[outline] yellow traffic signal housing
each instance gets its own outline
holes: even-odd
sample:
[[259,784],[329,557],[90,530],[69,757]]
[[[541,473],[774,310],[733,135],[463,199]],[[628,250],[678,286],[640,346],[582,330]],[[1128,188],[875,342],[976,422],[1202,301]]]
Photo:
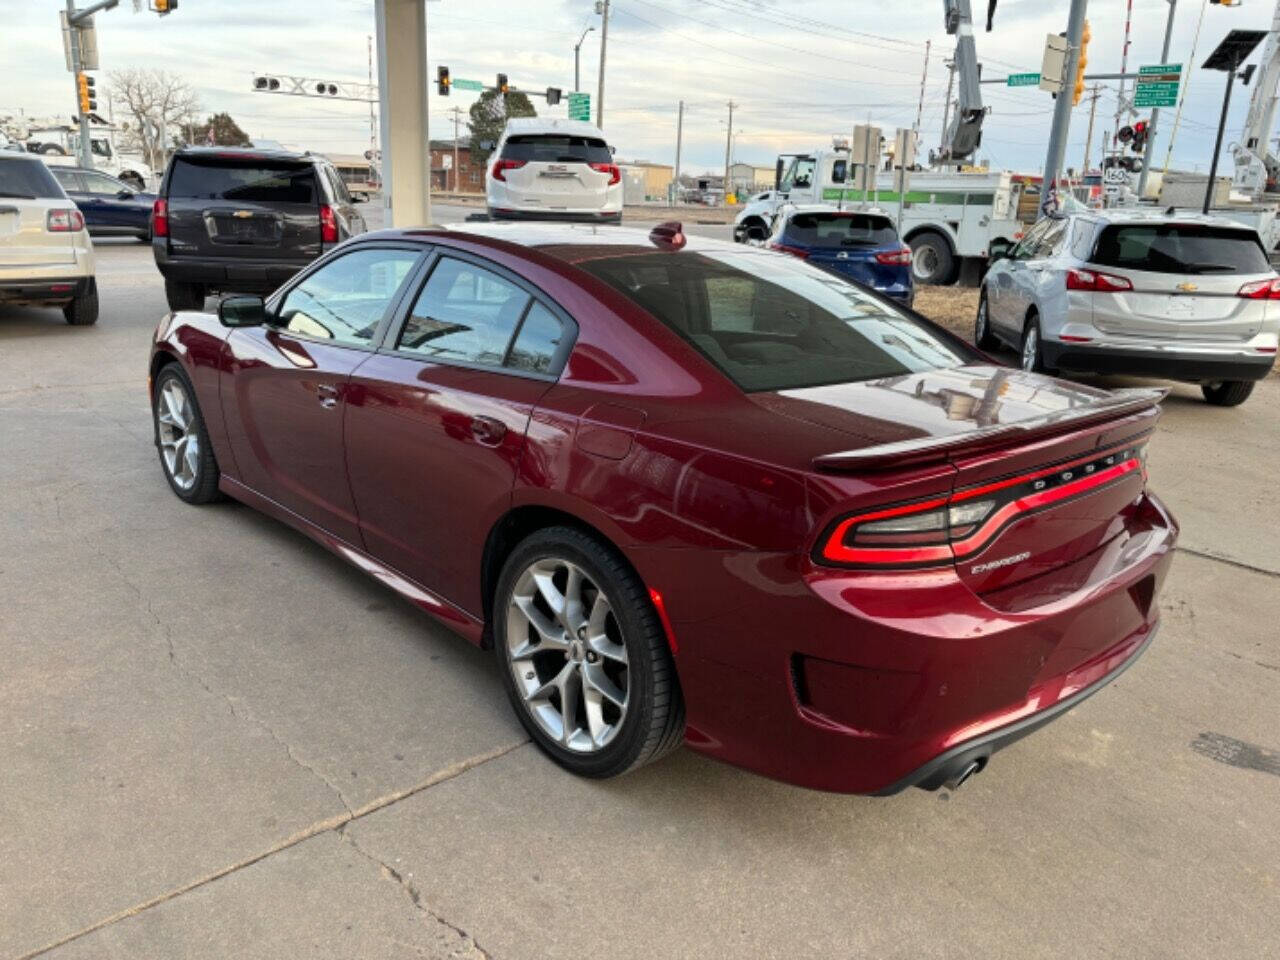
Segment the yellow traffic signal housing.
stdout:
[[451,80],[449,67],[444,65],[437,66],[437,89],[438,95],[447,96],[450,94],[451,86]]
[[497,80],[496,87],[499,93],[506,95],[509,90],[508,78],[506,74],[500,72],[497,76]]
[[1086,19],[1082,30],[1078,60],[1073,89],[1072,106],[1078,105],[1085,91],[1085,74],[1087,63],[1087,48],[1091,38],[1091,33],[1088,21]]
[[178,0],[152,0],[152,9],[162,16],[166,15],[176,9],[178,5]]
[[87,114],[96,110],[95,87],[96,83],[94,79],[82,71],[76,74],[77,99],[80,113]]

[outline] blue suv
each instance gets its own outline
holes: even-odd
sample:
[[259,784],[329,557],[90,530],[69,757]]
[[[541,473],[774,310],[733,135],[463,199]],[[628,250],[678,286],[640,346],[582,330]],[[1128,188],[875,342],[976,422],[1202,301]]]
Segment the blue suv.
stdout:
[[911,270],[911,251],[900,239],[891,219],[883,214],[861,211],[845,211],[833,209],[784,208],[779,212],[768,247],[797,256],[812,264],[857,282],[908,307],[912,306],[914,291]]

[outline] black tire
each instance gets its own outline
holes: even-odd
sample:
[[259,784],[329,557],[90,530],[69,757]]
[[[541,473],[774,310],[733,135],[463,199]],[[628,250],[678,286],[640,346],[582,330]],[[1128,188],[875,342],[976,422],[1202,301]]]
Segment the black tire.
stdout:
[[1041,334],[1037,315],[1034,311],[1028,316],[1024,329],[1020,352],[1020,365],[1023,370],[1030,372],[1044,373],[1049,372],[1044,362]]
[[1253,381],[1219,381],[1201,384],[1201,390],[1206,402],[1212,405],[1224,407],[1231,407],[1241,405],[1251,394],[1255,385]]
[[975,327],[974,342],[979,349],[989,353],[999,350],[1000,342],[991,330],[986,288],[980,290],[978,307],[975,319]]
[[64,318],[69,325],[86,326],[95,324],[99,316],[99,302],[95,278],[90,278],[89,284],[85,293],[77,297],[63,307]]
[[[534,742],[558,764],[577,775],[595,778],[618,776],[664,756],[683,743],[685,712],[677,675],[662,624],[642,582],[617,550],[573,526],[556,526],[537,531],[518,544],[507,559],[497,584],[492,609],[494,648],[511,705]],[[508,612],[519,578],[532,564],[548,560],[566,561],[577,566],[609,599],[609,606],[626,650],[627,710],[613,739],[590,752],[573,751],[552,738],[535,719],[517,687],[508,645]],[[562,655],[554,650],[533,655],[554,661]]]
[[913,281],[917,284],[943,285],[951,283],[954,279],[955,261],[948,241],[939,234],[927,231],[916,235],[909,242],[912,252],[912,271]]
[[762,243],[769,237],[769,230],[767,222],[761,218],[757,217],[751,217],[744,221],[741,228],[741,233],[740,237],[734,237],[738,242],[743,243],[753,242],[749,234],[753,230],[764,233],[755,242]]
[[208,292],[203,284],[179,282],[166,279],[165,284],[166,299],[171,310],[176,311],[197,311],[203,309]]
[[67,152],[64,148],[56,144],[49,143],[40,145],[39,152],[44,155],[57,156],[66,156]]
[[[173,492],[186,503],[196,505],[214,502],[223,498],[218,486],[220,473],[195,391],[179,363],[173,362],[162,367],[152,385],[153,426],[156,445],[163,473]],[[180,386],[191,406],[193,432],[197,438],[199,449],[193,481],[186,487],[176,479],[168,465],[162,443],[161,407],[163,389],[173,381]]]

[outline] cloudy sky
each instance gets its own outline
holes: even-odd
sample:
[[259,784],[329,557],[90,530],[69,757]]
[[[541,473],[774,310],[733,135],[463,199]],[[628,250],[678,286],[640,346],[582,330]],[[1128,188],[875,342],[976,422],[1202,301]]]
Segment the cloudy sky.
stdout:
[[[727,101],[737,102],[735,158],[768,166],[779,152],[814,148],[869,118],[890,133],[915,121],[927,40],[931,42],[922,113],[923,145],[938,144],[952,39],[944,33],[941,0],[614,0],[609,32],[605,127],[621,158],[673,161],[677,101],[686,101],[684,168],[689,171],[723,167]],[[368,108],[362,105],[251,93],[251,75],[263,70],[338,80],[364,80],[367,70],[366,37],[373,32],[373,0],[180,0],[180,10],[165,18],[132,9],[133,0],[122,0],[120,7],[97,17],[102,70],[132,66],[162,67],[194,85],[207,112],[228,110],[250,134],[317,150],[361,152],[369,145]],[[432,77],[436,64],[448,64],[455,78],[491,79],[499,70],[526,89],[573,85],[573,44],[584,27],[596,26],[582,47],[583,89],[595,93],[600,31],[593,0],[433,0],[428,5],[428,51]],[[1207,169],[1225,76],[1198,67],[1230,28],[1268,29],[1272,4],[1261,0],[1226,9],[1203,0],[1180,0],[1170,60],[1191,63],[1190,88],[1173,153],[1175,167]],[[65,113],[73,106],[72,82],[64,67],[58,24],[59,0],[0,0],[0,61],[6,69],[0,112]],[[983,85],[984,100],[991,108],[980,153],[996,166],[1034,172],[1042,167],[1053,100],[1039,90]],[[1001,0],[993,33],[976,33],[986,77],[1037,70],[1045,34],[1065,29],[1068,0]],[[1090,0],[1089,70],[1114,71],[1120,68],[1126,0]],[[1168,0],[1134,0],[1129,67],[1158,62]],[[431,96],[431,135],[452,135],[448,107],[469,107],[473,95],[457,91],[447,99]],[[1074,111],[1067,165],[1080,165],[1089,109],[1083,104]],[[1116,84],[1103,87],[1094,142],[1115,124]],[[1226,142],[1238,137],[1250,91],[1237,89]],[[1167,111],[1155,157],[1162,163],[1173,113]],[[984,0],[973,0],[976,14],[986,14]]]

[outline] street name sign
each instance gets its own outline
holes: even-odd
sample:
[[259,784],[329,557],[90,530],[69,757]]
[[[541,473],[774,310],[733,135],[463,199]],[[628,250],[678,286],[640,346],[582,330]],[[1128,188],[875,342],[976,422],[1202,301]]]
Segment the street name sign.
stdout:
[[484,91],[484,86],[480,81],[457,78],[452,80],[451,85],[453,89],[480,92]]
[[1135,107],[1176,107],[1182,71],[1182,64],[1160,64],[1140,67],[1133,103]]
[[1040,82],[1041,74],[1037,72],[1033,73],[1018,73],[1007,76],[1006,80],[1007,86],[1011,87],[1030,86],[1037,86]]

